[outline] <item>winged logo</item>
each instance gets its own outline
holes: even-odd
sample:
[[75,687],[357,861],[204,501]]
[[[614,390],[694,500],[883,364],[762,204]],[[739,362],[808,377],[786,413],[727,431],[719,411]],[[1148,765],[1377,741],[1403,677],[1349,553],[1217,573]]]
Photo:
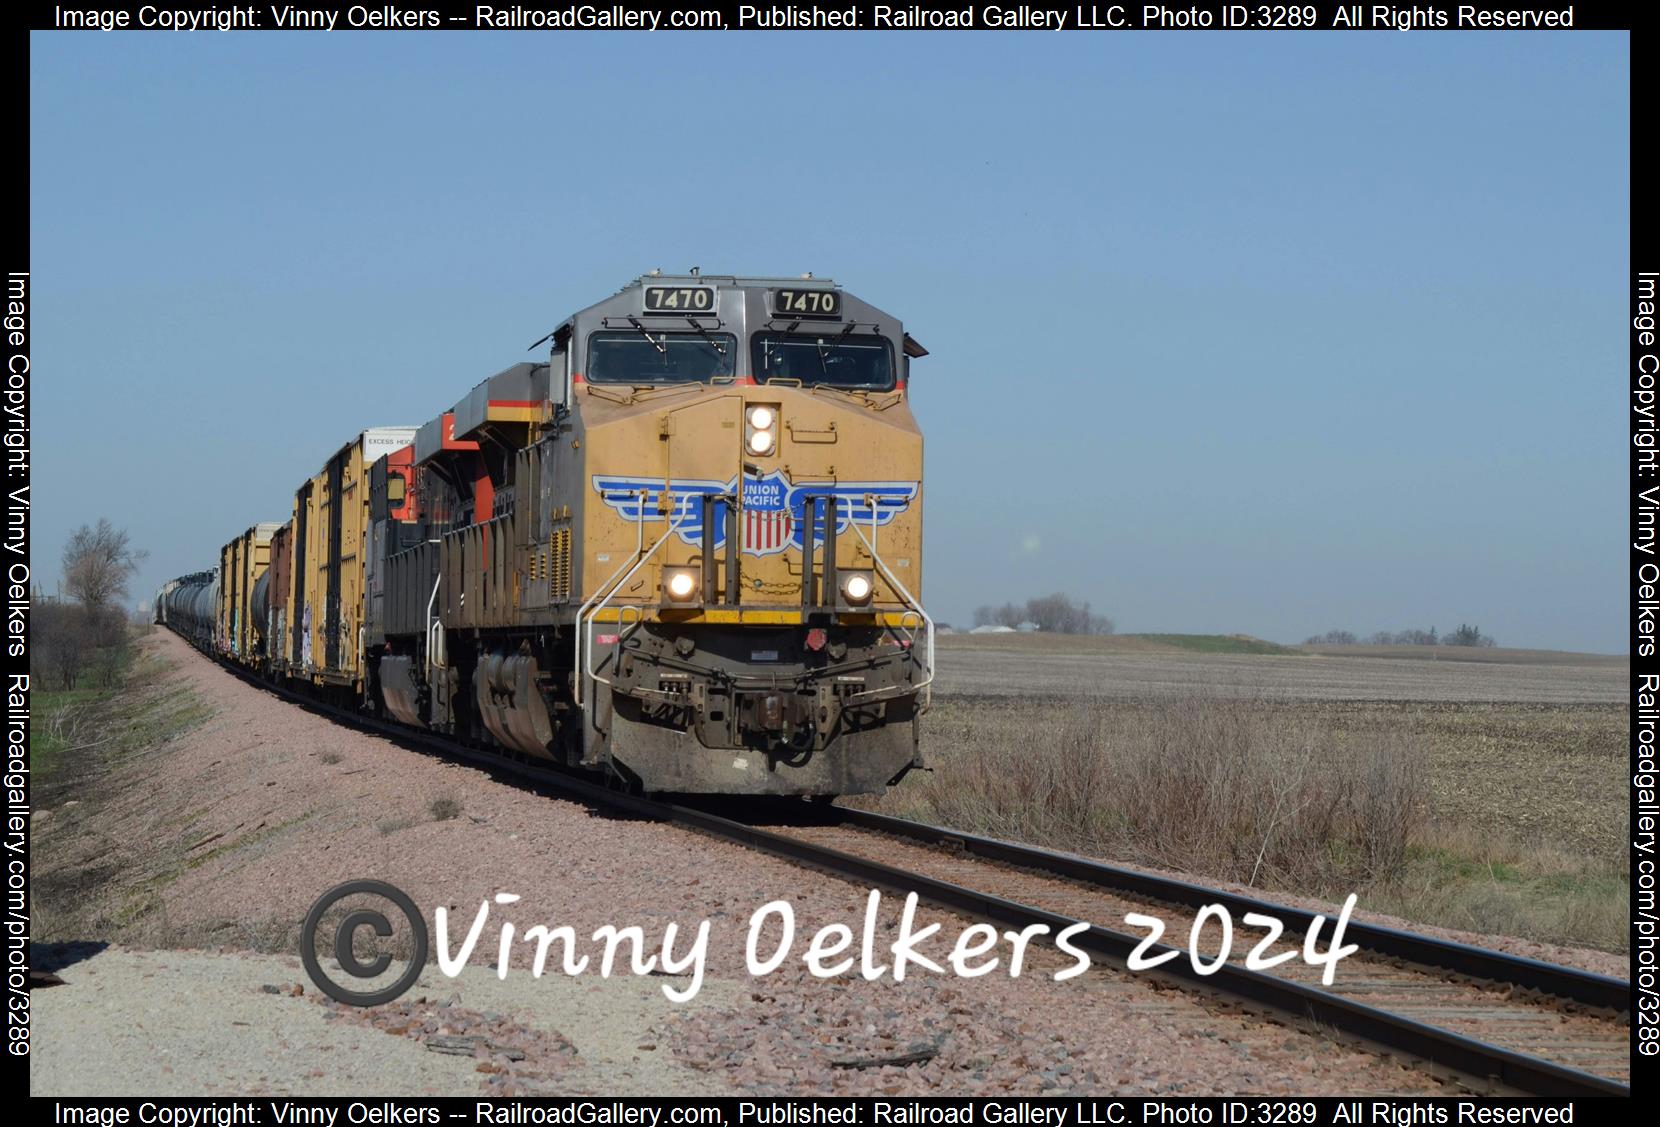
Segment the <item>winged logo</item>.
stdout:
[[[919,490],[918,481],[842,481],[795,486],[780,469],[761,475],[744,475],[740,533],[743,554],[758,556],[777,555],[792,547],[801,551],[807,534],[806,504],[810,497],[836,496],[836,534],[846,533],[855,521],[863,528],[887,526],[911,504]],[[738,477],[723,481],[708,479],[671,479],[595,474],[591,480],[601,499],[625,521],[655,523],[678,521],[676,536],[687,545],[700,546],[703,542],[701,497],[710,494],[732,494],[738,487]],[[824,540],[824,507],[815,506],[811,532],[815,546]],[[725,548],[726,531],[723,520],[711,532],[714,548]],[[667,513],[658,507],[666,491]]]

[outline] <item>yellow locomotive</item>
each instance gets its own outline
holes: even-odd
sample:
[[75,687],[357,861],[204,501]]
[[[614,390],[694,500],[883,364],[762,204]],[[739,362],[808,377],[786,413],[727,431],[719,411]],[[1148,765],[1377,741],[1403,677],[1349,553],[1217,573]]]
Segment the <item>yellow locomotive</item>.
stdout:
[[[828,795],[879,791],[919,764],[916,729],[933,674],[933,625],[921,603],[922,439],[909,404],[910,361],[927,354],[897,320],[827,281],[649,274],[565,320],[550,336],[547,362],[517,365],[491,378],[422,427],[366,430],[301,487],[286,525],[254,527],[224,549],[222,571],[176,579],[158,600],[158,619],[185,607],[173,625],[222,656],[384,716],[519,755],[607,773],[628,786],[656,792]],[[185,617],[207,602],[218,609],[211,627]]]

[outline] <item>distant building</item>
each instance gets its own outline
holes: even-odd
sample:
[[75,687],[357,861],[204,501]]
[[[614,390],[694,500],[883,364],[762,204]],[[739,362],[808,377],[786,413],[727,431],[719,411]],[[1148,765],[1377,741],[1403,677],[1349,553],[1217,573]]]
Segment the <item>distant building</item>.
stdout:
[[1018,624],[1015,628],[1018,632],[1028,633],[1040,631],[1041,627],[1037,624],[1028,620]]
[[974,628],[969,632],[972,634],[999,634],[1016,632],[1013,628],[1001,625],[982,625]]

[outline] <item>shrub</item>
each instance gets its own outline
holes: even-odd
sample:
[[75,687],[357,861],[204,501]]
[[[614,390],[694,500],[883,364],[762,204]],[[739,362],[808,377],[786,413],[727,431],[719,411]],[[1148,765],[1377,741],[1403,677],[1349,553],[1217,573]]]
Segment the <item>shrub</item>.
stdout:
[[1049,730],[1025,740],[966,740],[918,788],[933,817],[960,828],[1076,851],[1189,870],[1250,885],[1292,887],[1304,892],[1388,879],[1399,872],[1424,805],[1424,789],[1407,749],[1390,738],[1344,736],[1249,701],[1191,700],[1126,707],[1103,704],[1058,716]]

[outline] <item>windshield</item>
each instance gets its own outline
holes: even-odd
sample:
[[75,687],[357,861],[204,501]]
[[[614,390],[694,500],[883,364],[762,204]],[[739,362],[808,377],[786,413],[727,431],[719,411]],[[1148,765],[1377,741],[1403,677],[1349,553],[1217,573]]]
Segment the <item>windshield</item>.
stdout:
[[701,382],[734,375],[735,338],[730,333],[666,332],[642,328],[619,331],[601,331],[590,334],[586,379],[592,382],[643,385]]
[[840,327],[809,327],[790,333],[759,333],[752,338],[752,361],[755,379],[760,382],[783,380],[799,381],[804,386],[821,385],[850,388],[887,389],[894,386],[892,351],[888,341],[883,337],[842,335]]

